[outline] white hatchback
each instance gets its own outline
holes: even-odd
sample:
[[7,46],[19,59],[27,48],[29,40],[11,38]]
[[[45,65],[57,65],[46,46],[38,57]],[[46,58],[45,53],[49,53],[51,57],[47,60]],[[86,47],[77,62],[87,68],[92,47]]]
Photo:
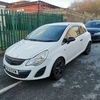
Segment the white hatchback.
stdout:
[[61,23],[57,23],[47,24],[42,26],[38,28],[32,32],[25,38],[11,46],[6,50],[3,61],[4,65],[4,70],[6,73],[8,75],[13,78],[21,80],[35,80],[45,78],[51,76],[55,79],[57,80],[61,78],[62,76],[65,65],[79,55],[84,52],[85,54],[89,54],[89,53],[91,49],[91,37],[89,32],[87,32],[87,31],[84,24],[83,23],[69,22],[63,22]]

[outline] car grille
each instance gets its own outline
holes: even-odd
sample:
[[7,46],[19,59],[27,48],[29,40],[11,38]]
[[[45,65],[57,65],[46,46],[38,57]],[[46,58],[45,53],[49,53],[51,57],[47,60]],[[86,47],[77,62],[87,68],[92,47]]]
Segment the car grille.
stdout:
[[5,58],[5,59],[7,62],[8,63],[11,65],[20,65],[26,60],[24,59],[13,58],[11,57],[6,55]]
[[93,36],[92,39],[92,41],[100,41],[100,36]]

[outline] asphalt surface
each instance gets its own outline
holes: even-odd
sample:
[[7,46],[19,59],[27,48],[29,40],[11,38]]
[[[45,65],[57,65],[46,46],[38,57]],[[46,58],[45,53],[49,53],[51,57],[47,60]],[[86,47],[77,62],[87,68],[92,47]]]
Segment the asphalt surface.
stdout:
[[18,81],[19,80],[15,80],[11,78],[4,73],[3,66],[3,57],[0,57],[0,89],[2,89],[9,85],[13,84],[13,83]]
[[[0,96],[0,100],[100,100],[100,43],[93,43],[92,46],[91,53],[88,55],[83,55],[83,54],[79,56],[68,64],[66,66],[63,77],[60,80],[56,81],[55,81],[50,78],[45,79],[36,81],[24,81],[20,84],[6,92],[1,95]],[[1,89],[17,81],[9,77],[4,73],[3,69],[2,60],[2,56],[0,59],[0,89]]]

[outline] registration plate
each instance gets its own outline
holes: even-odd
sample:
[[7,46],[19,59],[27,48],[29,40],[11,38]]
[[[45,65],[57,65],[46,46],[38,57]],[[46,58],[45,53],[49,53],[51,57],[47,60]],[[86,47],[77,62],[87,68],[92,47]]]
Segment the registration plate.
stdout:
[[7,71],[12,73],[18,75],[18,70],[13,69],[6,66],[5,67],[5,68]]

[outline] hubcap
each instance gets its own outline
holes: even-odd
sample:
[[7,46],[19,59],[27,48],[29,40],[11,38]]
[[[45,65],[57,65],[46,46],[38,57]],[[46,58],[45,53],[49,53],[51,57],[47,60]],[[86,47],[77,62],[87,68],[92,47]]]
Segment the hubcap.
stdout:
[[60,60],[57,62],[56,69],[56,76],[58,76],[58,77],[62,75],[64,63],[62,60]]

